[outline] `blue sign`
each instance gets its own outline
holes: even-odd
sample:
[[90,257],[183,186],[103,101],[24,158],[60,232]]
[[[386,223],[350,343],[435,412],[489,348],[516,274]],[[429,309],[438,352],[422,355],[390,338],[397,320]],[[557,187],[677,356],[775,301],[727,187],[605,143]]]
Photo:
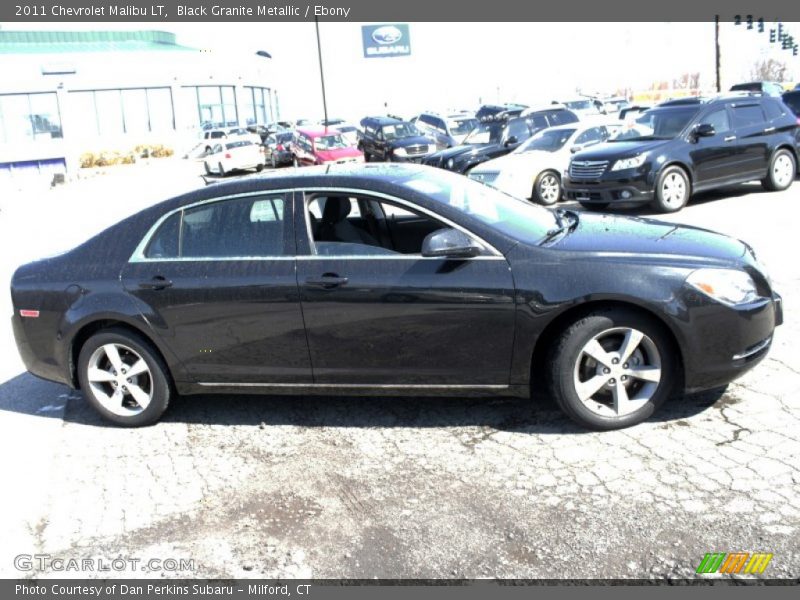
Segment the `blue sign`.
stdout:
[[377,25],[362,26],[362,35],[364,58],[402,56],[406,56],[411,54],[409,27],[407,24],[385,24]]

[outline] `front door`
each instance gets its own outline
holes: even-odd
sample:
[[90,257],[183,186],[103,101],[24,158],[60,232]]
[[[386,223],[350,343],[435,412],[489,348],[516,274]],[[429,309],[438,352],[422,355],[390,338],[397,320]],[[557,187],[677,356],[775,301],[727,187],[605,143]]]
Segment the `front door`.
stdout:
[[719,183],[728,179],[736,179],[739,173],[740,161],[736,136],[731,127],[728,109],[724,106],[703,117],[699,122],[714,126],[715,135],[706,137],[698,137],[690,142],[691,146],[690,153],[694,165],[696,185],[701,187],[705,184]]
[[509,266],[503,257],[488,249],[483,256],[467,259],[426,258],[421,255],[422,241],[429,233],[449,225],[396,201],[332,192],[306,195],[300,209],[309,213],[296,221],[299,251],[297,273],[315,384],[408,387],[499,388],[508,386],[514,327],[514,288]]
[[226,383],[311,383],[311,370],[296,282],[291,194],[261,192],[257,194],[209,202],[175,212],[164,221],[123,271],[123,285],[140,300],[141,312],[197,382]]

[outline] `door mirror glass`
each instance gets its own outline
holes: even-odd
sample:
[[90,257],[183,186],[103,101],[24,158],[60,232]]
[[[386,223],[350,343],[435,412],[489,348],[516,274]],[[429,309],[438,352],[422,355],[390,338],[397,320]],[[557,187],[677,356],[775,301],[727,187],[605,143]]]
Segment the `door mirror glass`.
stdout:
[[716,133],[714,126],[708,123],[702,123],[695,126],[694,130],[694,134],[697,138],[704,137],[710,137],[715,135]]
[[481,248],[466,234],[458,230],[449,228],[445,228],[433,232],[427,235],[423,242],[422,249],[422,256],[427,257],[468,258],[476,256],[480,254]]

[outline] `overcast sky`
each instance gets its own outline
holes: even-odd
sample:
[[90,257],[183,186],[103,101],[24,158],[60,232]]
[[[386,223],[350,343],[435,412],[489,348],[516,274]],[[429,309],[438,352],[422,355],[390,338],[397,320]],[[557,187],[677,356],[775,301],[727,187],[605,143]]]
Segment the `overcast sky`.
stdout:
[[[702,85],[710,89],[714,84],[714,23],[410,23],[411,57],[363,58],[360,23],[320,23],[329,115],[350,118],[387,109],[405,116],[423,109],[473,108],[481,102],[516,101],[531,104],[574,96],[576,91],[610,93],[619,88],[646,89],[653,81],[674,79],[685,73],[700,72]],[[314,23],[258,23],[214,23],[36,24],[35,29],[162,29],[176,33],[180,44],[209,49],[228,60],[260,50],[271,52],[272,79],[279,93],[282,116],[321,118],[321,97]],[[749,77],[753,63],[760,58],[773,55],[789,63],[793,78],[800,76],[799,60],[787,52],[771,51],[766,36],[724,22],[721,35],[724,88]],[[787,24],[787,29],[799,38],[800,24]],[[14,29],[32,29],[31,24],[15,24]]]

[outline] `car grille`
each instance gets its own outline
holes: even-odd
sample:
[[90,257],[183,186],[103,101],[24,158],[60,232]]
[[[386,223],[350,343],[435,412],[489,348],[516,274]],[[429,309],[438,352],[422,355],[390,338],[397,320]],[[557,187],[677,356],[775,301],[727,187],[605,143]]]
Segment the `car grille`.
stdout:
[[412,145],[405,148],[406,151],[409,156],[416,156],[426,154],[429,152],[429,145]]
[[569,168],[569,173],[570,179],[580,179],[595,180],[600,178],[604,174],[608,167],[608,161],[582,161],[571,161]]
[[493,184],[498,177],[500,172],[481,172],[479,173],[470,173],[469,176],[473,180],[489,185]]

